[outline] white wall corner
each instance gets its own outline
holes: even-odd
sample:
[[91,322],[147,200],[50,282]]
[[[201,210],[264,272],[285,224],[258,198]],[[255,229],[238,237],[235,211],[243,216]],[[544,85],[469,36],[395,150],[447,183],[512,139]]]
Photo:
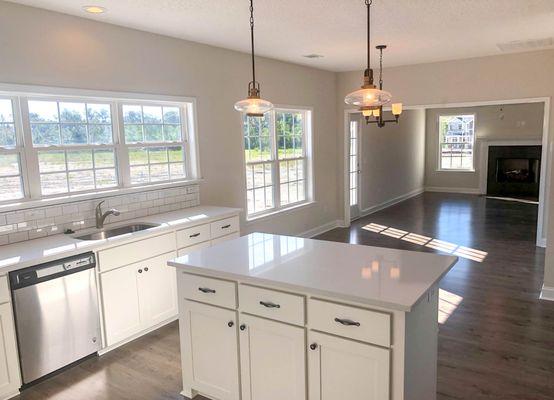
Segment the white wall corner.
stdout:
[[473,194],[477,195],[484,194],[479,188],[470,188],[448,187],[438,187],[426,186],[425,189],[426,192],[435,192],[450,193],[469,194]]
[[554,301],[554,287],[545,286],[543,283],[542,289],[540,294],[539,299],[544,300]]
[[360,216],[363,217],[369,215],[387,208],[416,196],[424,192],[424,188],[422,187],[412,191],[381,203],[374,206],[369,207],[365,209],[361,210]]
[[344,225],[342,220],[335,220],[319,226],[298,234],[299,237],[308,238],[312,238],[319,235],[336,228],[339,227],[343,227],[343,224]]

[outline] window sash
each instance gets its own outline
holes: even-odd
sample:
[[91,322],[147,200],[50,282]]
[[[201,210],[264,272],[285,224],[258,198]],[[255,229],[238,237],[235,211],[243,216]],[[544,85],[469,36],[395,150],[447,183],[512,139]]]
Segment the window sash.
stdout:
[[[266,160],[260,160],[250,161],[246,159],[246,148],[244,148],[245,172],[248,173],[248,168],[258,165],[271,164],[272,178],[273,206],[259,211],[250,212],[248,205],[248,192],[257,189],[255,187],[248,189],[248,176],[245,181],[247,208],[247,218],[252,219],[279,211],[288,209],[310,201],[310,182],[311,178],[309,168],[309,151],[308,146],[310,145],[308,127],[308,120],[309,110],[295,109],[275,108],[269,115],[270,153],[270,158]],[[276,113],[302,113],[302,155],[288,158],[279,156],[278,137],[276,126]],[[281,185],[286,184],[300,182],[301,180],[304,184],[303,199],[281,205]],[[303,167],[303,179],[281,182],[280,162],[301,162]],[[243,130],[243,139],[247,136]],[[249,118],[244,116],[242,118]]]
[[[16,133],[16,146],[12,148],[6,148],[0,147],[0,154],[19,154],[23,198],[0,201],[0,205],[7,205],[16,202],[45,199],[76,194],[94,193],[141,186],[145,186],[165,183],[184,182],[193,178],[191,159],[196,160],[197,155],[189,153],[192,149],[188,146],[193,121],[194,103],[186,101],[177,101],[134,99],[130,101],[112,97],[54,95],[30,95],[26,93],[19,93],[15,95],[7,95],[0,93],[0,98],[12,100]],[[85,126],[108,125],[112,128],[112,143],[106,144],[77,144],[33,145],[28,101],[48,101],[57,103],[59,117],[59,103],[71,103],[102,104],[109,105],[111,114],[111,123],[99,123],[89,122],[85,107],[85,122],[74,122]],[[59,171],[66,174],[82,171],[91,171],[96,178],[96,171],[107,169],[115,169],[116,185],[105,188],[89,189],[78,191],[67,191],[55,194],[42,194],[40,177],[49,173],[39,172],[38,153],[46,151],[56,151],[98,150],[107,148],[114,150],[115,167],[101,167]],[[182,132],[182,141],[151,142],[126,144],[124,140],[122,105],[130,102],[134,104],[173,107],[179,108],[181,120],[179,124]],[[136,184],[131,184],[130,177],[130,167],[128,157],[129,148],[136,147],[180,146],[183,148],[183,164],[184,176],[176,179]],[[59,122],[39,122],[39,123],[59,125],[71,123]],[[95,187],[97,182],[95,178]]]

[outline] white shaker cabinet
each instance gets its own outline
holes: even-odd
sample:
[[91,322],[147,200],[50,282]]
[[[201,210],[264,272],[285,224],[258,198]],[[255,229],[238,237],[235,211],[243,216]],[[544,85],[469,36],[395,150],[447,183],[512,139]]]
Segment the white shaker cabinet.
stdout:
[[332,400],[339,399],[378,400],[389,399],[389,390],[390,350],[350,340],[316,332],[310,331],[308,335],[309,349],[308,353],[309,393],[309,400]]
[[183,371],[186,378],[184,393],[190,397],[192,387],[195,391],[220,400],[236,400],[240,399],[239,390],[239,369],[237,327],[236,312],[216,307],[185,300],[187,312],[180,315],[181,352],[190,356],[183,357]]
[[305,357],[305,329],[248,315],[241,314],[240,319],[239,332],[242,390],[242,400],[306,400]]
[[[15,330],[11,305],[9,302],[0,305],[0,399],[6,399],[16,394],[21,384],[19,365],[16,343]],[[6,279],[2,277],[1,279]]]
[[107,346],[115,344],[170,318],[177,314],[177,301],[175,271],[166,266],[166,262],[176,256],[176,252],[172,252],[100,274],[106,338]]

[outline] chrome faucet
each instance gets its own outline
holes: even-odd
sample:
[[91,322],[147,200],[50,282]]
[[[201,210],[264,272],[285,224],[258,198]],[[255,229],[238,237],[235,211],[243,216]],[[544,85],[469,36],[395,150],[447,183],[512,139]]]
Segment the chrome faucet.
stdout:
[[101,209],[102,204],[106,201],[101,201],[96,207],[95,213],[96,223],[96,228],[101,229],[103,228],[105,220],[109,215],[119,216],[121,212],[116,209],[110,209],[104,213],[102,213],[102,207]]

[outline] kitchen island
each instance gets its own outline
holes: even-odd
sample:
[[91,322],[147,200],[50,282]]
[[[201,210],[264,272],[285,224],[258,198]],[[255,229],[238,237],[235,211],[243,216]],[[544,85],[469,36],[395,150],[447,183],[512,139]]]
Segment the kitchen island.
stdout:
[[438,282],[455,264],[457,257],[347,244],[260,233],[254,233],[170,261],[169,265],[177,268],[180,334],[183,378],[183,395],[192,398],[198,393],[214,400],[339,400],[431,400],[436,398]]

